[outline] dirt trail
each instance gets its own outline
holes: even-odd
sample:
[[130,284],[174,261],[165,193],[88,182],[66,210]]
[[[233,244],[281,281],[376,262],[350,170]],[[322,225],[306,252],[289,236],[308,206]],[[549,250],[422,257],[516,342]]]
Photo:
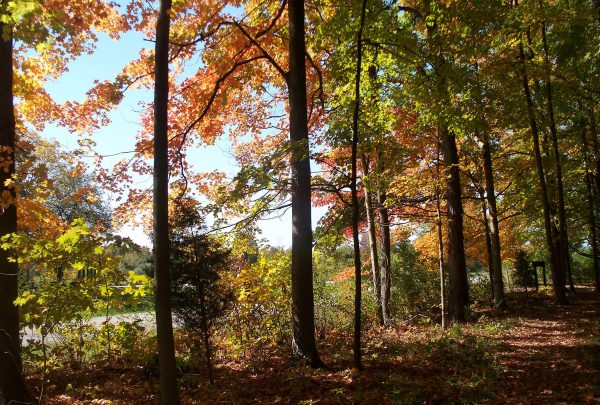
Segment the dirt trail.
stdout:
[[548,299],[540,296],[522,296],[517,299],[506,316],[515,319],[515,326],[509,330],[503,340],[502,350],[496,356],[503,370],[495,390],[498,402],[517,403],[600,403],[600,296],[585,288],[578,288],[577,295],[570,298],[570,304],[565,306],[553,306]]

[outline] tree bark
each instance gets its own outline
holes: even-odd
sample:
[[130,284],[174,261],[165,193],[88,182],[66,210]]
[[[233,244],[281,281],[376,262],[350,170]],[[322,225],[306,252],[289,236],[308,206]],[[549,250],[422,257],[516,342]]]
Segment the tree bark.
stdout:
[[[381,265],[380,269],[381,297],[383,321],[385,326],[389,326],[391,321],[390,299],[391,291],[391,242],[389,216],[388,210],[385,205],[386,193],[381,180],[378,185],[377,196],[377,208],[379,219],[379,226],[381,242]],[[383,152],[378,147],[377,154],[377,158],[376,167],[380,177],[383,173],[385,168]]]
[[[373,290],[376,301],[377,309],[377,314],[379,322],[382,326],[385,325],[383,313],[381,294],[382,286],[381,281],[379,261],[377,246],[376,232],[372,199],[372,194],[368,187],[363,183],[363,188],[365,196],[365,205],[368,229],[369,247],[371,262],[373,282]],[[369,171],[367,159],[364,153],[361,153],[361,165],[363,168],[363,178],[369,175]]]
[[485,193],[481,188],[478,192],[480,200],[482,205],[481,210],[484,227],[485,238],[486,242],[486,250],[488,262],[488,270],[491,289],[491,293],[492,301],[494,301],[494,283],[492,261],[492,253],[490,232],[485,197]]
[[449,313],[455,320],[464,320],[466,316],[466,310],[469,305],[469,296],[464,249],[463,213],[462,209],[459,161],[455,138],[445,125],[441,129],[441,138],[446,169],[448,173],[447,186],[448,243],[449,292],[448,301]]
[[359,130],[358,126],[359,122],[360,104],[360,84],[362,65],[362,34],[364,28],[367,0],[363,0],[362,5],[359,29],[357,35],[357,57],[355,81],[355,90],[354,107],[352,125],[352,153],[351,186],[353,215],[352,216],[352,225],[354,256],[355,284],[354,317],[354,328],[353,351],[354,368],[358,370],[362,369],[361,358],[361,303],[362,299],[361,292],[361,269],[360,250],[358,226],[359,224],[359,213],[357,189],[357,157],[359,138]]
[[526,103],[530,129],[533,141],[533,148],[539,182],[543,211],[546,240],[553,281],[554,297],[556,303],[562,304],[566,302],[566,297],[563,279],[561,272],[562,268],[558,264],[553,233],[553,227],[551,219],[551,209],[546,182],[541,154],[539,138],[539,133],[535,116],[533,103],[529,86],[529,81],[525,61],[525,57],[522,43],[519,43],[519,56],[521,80]]
[[154,182],[153,213],[154,253],[155,304],[160,381],[160,398],[163,405],[179,404],[171,307],[171,289],[169,263],[169,236],[168,199],[169,179],[168,156],[168,133],[169,63],[168,56],[171,0],[160,0],[159,11],[156,28],[155,63],[154,118]]
[[436,177],[435,196],[436,194],[436,214],[437,216],[436,221],[438,244],[438,261],[440,281],[440,299],[441,321],[441,325],[444,330],[447,328],[446,315],[446,305],[445,282],[444,259],[444,243],[442,226],[441,203],[441,198],[440,185],[441,181],[440,170],[440,144],[439,133],[438,131],[437,148]]
[[[18,295],[18,266],[16,262],[8,260],[12,252],[0,248],[0,398],[9,403],[30,403],[26,390],[21,377],[21,363],[18,310],[14,302]],[[13,47],[12,28],[0,22],[0,160],[7,163],[6,170],[0,170],[0,189],[2,193],[8,192],[13,200],[9,206],[5,207],[0,215],[0,237],[17,232],[17,209],[14,199],[16,195],[14,187],[7,187],[5,182],[13,178],[15,171],[15,148],[16,136],[14,110],[13,83]],[[9,32],[9,38],[4,38],[5,31]]]
[[504,309],[506,306],[502,273],[501,245],[500,240],[498,214],[496,200],[494,181],[494,176],[491,153],[491,147],[488,133],[484,130],[482,138],[482,152],[485,182],[485,187],[487,215],[487,226],[489,231],[491,254],[489,259],[491,267],[494,304],[497,309]]
[[305,43],[304,0],[288,0],[289,34],[289,69],[288,84],[290,113],[291,167],[292,231],[292,305],[293,353],[294,357],[305,361],[314,367],[319,367],[323,365],[316,348],[315,337],[312,257],[311,189],[311,181],[307,113]]

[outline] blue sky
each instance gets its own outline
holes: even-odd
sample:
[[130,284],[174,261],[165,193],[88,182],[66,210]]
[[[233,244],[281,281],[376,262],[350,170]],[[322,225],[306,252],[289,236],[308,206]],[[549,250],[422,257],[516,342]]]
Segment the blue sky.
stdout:
[[[95,52],[91,55],[84,55],[72,63],[68,72],[56,80],[49,83],[46,90],[59,102],[70,100],[84,101],[85,93],[93,86],[94,80],[109,80],[114,78],[130,60],[136,57],[141,49],[150,45],[140,33],[128,32],[117,42],[101,34]],[[106,155],[133,150],[137,133],[140,128],[139,118],[140,104],[152,101],[152,93],[147,90],[128,90],[120,106],[109,114],[111,121],[109,125],[98,130],[93,136],[99,154]],[[195,170],[203,171],[221,170],[233,175],[238,168],[228,152],[230,148],[227,139],[221,139],[213,146],[190,151],[190,158]],[[291,246],[291,215],[288,210],[282,217],[260,222],[259,225],[263,232],[261,237],[266,238],[270,244],[278,246]],[[57,140],[67,149],[75,148],[77,144],[77,135],[71,134],[65,129],[49,124],[43,132],[43,136]],[[128,236],[138,243],[149,246],[150,241],[141,229],[125,226],[120,232],[123,236]],[[151,177],[136,176],[135,181],[138,185],[151,187],[152,183]],[[109,168],[124,156],[105,159],[104,165]],[[313,209],[313,230],[320,215],[324,209]],[[115,205],[115,196],[107,195],[111,205]]]

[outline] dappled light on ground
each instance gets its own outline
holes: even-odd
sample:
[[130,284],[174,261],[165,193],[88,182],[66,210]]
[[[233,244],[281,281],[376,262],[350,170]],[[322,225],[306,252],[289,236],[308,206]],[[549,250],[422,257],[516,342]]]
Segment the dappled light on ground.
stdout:
[[[195,404],[234,403],[276,404],[307,403],[341,404],[352,403],[370,404],[455,403],[600,403],[600,298],[587,288],[580,288],[568,306],[555,306],[544,293],[509,293],[509,309],[498,316],[487,308],[475,308],[472,321],[443,331],[436,325],[400,323],[389,329],[375,328],[365,331],[364,346],[364,369],[361,373],[351,368],[351,331],[333,330],[318,342],[328,369],[315,370],[307,366],[292,364],[287,346],[256,345],[235,359],[225,357],[227,353],[220,352],[215,365],[216,385],[210,385],[204,372],[183,372],[179,379],[184,403]],[[127,368],[95,367],[84,370],[71,370],[54,378],[49,400],[51,404],[76,403],[154,403],[158,401],[157,365],[151,360],[143,366]]]

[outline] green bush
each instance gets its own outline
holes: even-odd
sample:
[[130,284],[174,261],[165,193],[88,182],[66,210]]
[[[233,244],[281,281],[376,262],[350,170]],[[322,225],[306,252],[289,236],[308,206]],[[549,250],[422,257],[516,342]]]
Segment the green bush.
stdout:
[[516,253],[514,264],[514,268],[512,278],[513,283],[515,286],[526,287],[524,286],[533,287],[535,284],[535,279],[534,274],[529,265],[530,260],[527,254],[524,251],[520,250]]
[[394,245],[392,251],[392,272],[391,305],[393,317],[404,318],[414,316],[418,314],[428,316],[438,316],[440,301],[440,280],[437,270],[430,267],[425,260],[414,248],[410,241],[401,241]]

